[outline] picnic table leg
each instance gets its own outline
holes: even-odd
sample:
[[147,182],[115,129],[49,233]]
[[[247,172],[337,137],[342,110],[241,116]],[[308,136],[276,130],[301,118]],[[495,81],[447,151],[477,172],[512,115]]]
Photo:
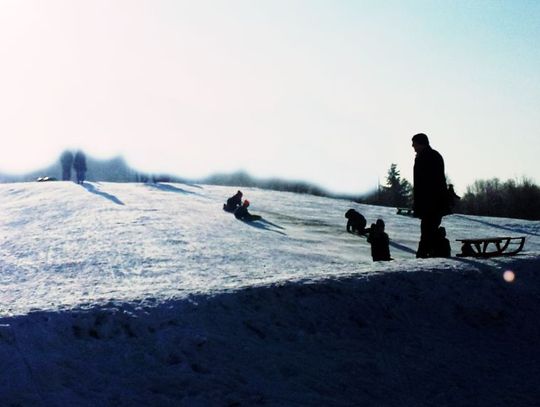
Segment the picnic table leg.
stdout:
[[503,253],[505,251],[509,244],[511,239],[506,239],[506,240],[503,246],[502,247],[501,249],[499,246],[498,244],[499,253]]
[[485,246],[484,244],[484,249],[482,252],[480,245],[480,243],[474,243],[475,249],[476,247],[477,254],[481,254],[485,252]]
[[516,253],[522,250],[523,247],[525,242],[525,237],[521,237],[523,238],[520,238],[520,241],[518,249],[517,248]]

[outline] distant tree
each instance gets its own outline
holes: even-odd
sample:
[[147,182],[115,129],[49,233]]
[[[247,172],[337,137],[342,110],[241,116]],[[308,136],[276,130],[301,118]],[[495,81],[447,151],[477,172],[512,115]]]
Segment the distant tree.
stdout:
[[392,163],[388,172],[386,179],[386,186],[382,189],[387,196],[388,203],[392,206],[401,207],[405,207],[410,205],[411,193],[411,184],[405,179],[401,178],[399,170],[397,169],[397,165]]
[[369,204],[399,207],[409,207],[411,204],[412,190],[412,186],[406,179],[402,178],[396,164],[392,163],[388,171],[386,179],[386,184],[383,186],[379,186],[377,190],[372,192],[365,197],[363,201]]
[[66,181],[71,180],[71,169],[73,162],[73,154],[71,151],[67,150],[62,153],[60,159],[62,167],[62,180]]

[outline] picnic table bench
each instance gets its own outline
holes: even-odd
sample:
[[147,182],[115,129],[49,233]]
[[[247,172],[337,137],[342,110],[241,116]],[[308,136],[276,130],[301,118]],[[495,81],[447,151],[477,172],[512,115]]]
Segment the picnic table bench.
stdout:
[[460,257],[490,257],[506,255],[514,255],[521,251],[525,243],[525,239],[524,235],[519,237],[497,237],[468,239],[455,239],[458,241],[462,242],[462,252],[456,255]]

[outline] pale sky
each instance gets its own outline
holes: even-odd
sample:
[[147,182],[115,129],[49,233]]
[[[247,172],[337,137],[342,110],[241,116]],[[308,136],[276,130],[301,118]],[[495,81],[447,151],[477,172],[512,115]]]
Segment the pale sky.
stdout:
[[376,186],[378,178],[383,183],[390,164],[395,162],[404,177],[412,181],[413,151],[410,138],[417,132],[428,133],[432,146],[444,156],[448,175],[460,193],[477,179],[528,177],[540,183],[540,1],[465,1],[225,0],[221,1],[143,0],[0,0],[0,171],[13,173],[41,168],[54,162],[65,148],[81,148],[98,159],[122,155],[130,165],[142,171],[167,172],[188,178],[243,169],[255,176],[311,181],[334,192],[360,193]]

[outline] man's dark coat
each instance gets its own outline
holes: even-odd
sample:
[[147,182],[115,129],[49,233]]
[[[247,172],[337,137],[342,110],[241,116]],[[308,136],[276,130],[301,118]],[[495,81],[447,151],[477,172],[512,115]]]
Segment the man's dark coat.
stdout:
[[447,187],[446,183],[443,157],[436,151],[427,145],[423,150],[417,153],[414,165],[414,215],[419,218],[438,216],[443,216],[449,213]]

